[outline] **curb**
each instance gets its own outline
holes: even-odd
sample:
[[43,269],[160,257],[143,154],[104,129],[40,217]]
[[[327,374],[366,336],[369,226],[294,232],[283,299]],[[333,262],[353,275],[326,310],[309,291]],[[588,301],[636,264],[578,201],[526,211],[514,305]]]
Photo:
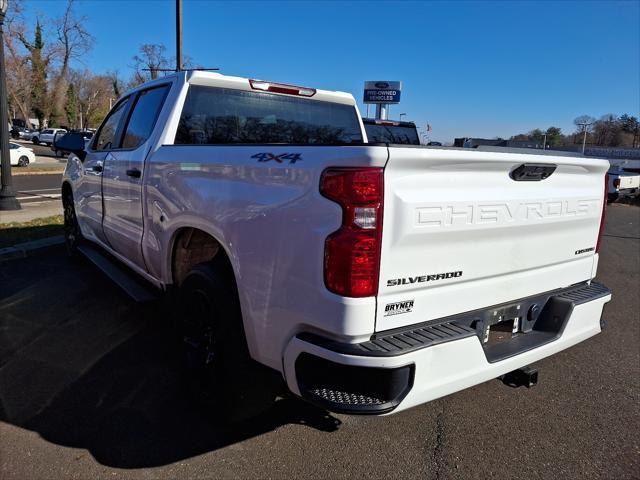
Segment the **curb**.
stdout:
[[48,237],[33,241],[23,243],[9,247],[1,248],[0,251],[0,262],[21,258],[25,258],[35,251],[44,248],[57,245],[64,243],[64,237],[60,235],[58,236]]

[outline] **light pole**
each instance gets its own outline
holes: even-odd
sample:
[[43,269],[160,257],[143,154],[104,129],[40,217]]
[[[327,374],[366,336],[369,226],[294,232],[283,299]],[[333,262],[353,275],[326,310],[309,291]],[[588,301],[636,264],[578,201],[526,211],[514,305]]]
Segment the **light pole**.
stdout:
[[182,0],[176,0],[176,70],[177,72],[181,71],[183,67],[182,50]]
[[408,114],[404,113],[400,113],[399,118],[401,122],[402,120],[402,116],[406,116]]
[[541,149],[545,150],[546,148],[547,133],[546,132],[544,133],[543,148]]
[[3,24],[8,5],[8,0],[0,0],[0,158],[1,156],[0,171],[1,176],[0,183],[0,211],[19,210],[21,206],[16,198],[15,191],[12,184],[9,143],[8,113],[8,109],[4,55],[4,39]]
[[586,141],[587,127],[591,125],[592,125],[592,123],[586,122],[582,123],[579,123],[577,124],[583,127],[583,138],[582,153],[584,156],[585,151]]

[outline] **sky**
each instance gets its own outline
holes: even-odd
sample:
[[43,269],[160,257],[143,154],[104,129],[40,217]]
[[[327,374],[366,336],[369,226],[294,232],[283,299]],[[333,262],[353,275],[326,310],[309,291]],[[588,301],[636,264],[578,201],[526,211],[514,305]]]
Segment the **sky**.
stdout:
[[[495,1],[461,1],[441,2],[419,1],[325,1],[261,2],[183,0],[183,50],[199,67],[219,67],[222,74],[277,81],[324,89],[353,93],[364,116],[367,107],[362,102],[364,80],[399,80],[403,82],[401,103],[390,108],[390,118],[397,119],[402,112],[423,130],[427,123],[432,127],[428,140],[450,142],[456,137],[507,137],[536,128],[561,127],[565,134],[574,131],[573,118],[585,114],[597,117],[608,113],[640,115],[640,1]],[[95,38],[94,47],[75,68],[89,68],[97,73],[117,70],[124,77],[131,75],[132,58],[142,43],[164,43],[170,56],[175,55],[175,2],[171,0],[77,0],[76,13],[86,17],[87,28]],[[23,0],[26,18],[34,24],[37,13],[52,18],[63,13],[66,0]]]

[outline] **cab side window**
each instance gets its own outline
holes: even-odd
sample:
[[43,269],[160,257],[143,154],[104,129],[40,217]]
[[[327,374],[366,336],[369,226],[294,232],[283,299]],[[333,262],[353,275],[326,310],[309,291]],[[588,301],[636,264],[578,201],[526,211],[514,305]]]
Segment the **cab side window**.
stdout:
[[93,150],[109,150],[117,147],[116,142],[116,136],[118,132],[118,127],[126,110],[129,99],[127,98],[121,101],[109,114],[97,134],[93,146]]
[[138,96],[129,119],[124,136],[121,148],[126,149],[132,149],[137,147],[146,141],[151,134],[163,105],[166,95],[169,89],[169,85],[164,85],[159,87],[153,88],[140,92]]

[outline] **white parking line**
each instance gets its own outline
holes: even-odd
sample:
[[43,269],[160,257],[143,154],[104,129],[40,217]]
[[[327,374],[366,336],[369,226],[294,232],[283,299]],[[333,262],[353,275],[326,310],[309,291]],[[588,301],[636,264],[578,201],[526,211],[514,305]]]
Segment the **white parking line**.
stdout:
[[38,199],[42,198],[43,199],[57,199],[61,197],[61,194],[48,194],[46,195],[34,195],[22,197],[16,197],[17,200]]
[[25,190],[21,190],[17,193],[22,193],[39,192],[54,191],[58,191],[61,189],[59,188],[50,188],[48,189],[41,189]]

